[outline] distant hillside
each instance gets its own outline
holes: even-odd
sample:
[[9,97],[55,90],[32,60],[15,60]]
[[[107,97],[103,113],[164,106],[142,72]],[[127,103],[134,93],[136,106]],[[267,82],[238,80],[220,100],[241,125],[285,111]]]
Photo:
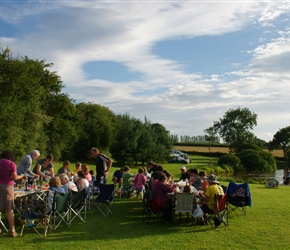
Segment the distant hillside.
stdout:
[[[173,147],[181,151],[192,152],[197,152],[210,153],[208,152],[215,153],[227,153],[229,152],[229,148],[227,147],[211,146],[210,151],[208,146],[189,146],[191,145],[184,146],[180,146],[178,145]],[[276,157],[283,157],[283,150],[273,150],[271,153]],[[268,152],[270,152],[266,149],[263,150]]]

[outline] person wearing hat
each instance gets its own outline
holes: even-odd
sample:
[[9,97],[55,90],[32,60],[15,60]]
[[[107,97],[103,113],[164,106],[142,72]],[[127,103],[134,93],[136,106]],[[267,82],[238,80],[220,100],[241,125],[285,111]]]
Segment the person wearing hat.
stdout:
[[202,209],[204,213],[203,220],[203,224],[207,224],[207,214],[209,213],[213,213],[214,206],[215,202],[215,195],[223,195],[224,193],[223,189],[220,185],[220,184],[217,180],[217,179],[216,175],[212,174],[208,176],[207,180],[209,184],[209,185],[205,193],[200,195],[202,196]]
[[189,180],[190,176],[188,172],[189,171],[187,171],[185,166],[183,166],[180,168],[181,172],[181,176],[179,180],[180,181],[186,181],[186,179]]

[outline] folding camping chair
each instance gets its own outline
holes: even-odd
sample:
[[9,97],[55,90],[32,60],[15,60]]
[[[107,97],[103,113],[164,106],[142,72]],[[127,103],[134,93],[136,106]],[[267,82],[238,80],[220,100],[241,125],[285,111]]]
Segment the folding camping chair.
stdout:
[[[51,207],[52,205],[49,200],[52,191],[48,191],[43,200],[31,200],[28,206],[26,207],[22,207],[23,209],[19,219],[21,220],[22,226],[20,236],[22,236],[25,227],[32,229],[42,238],[46,238],[47,233],[50,233],[52,228],[51,221]],[[43,233],[40,232],[41,228],[43,231]]]
[[[1,218],[1,211],[0,213],[0,225],[2,225],[2,226],[7,233],[8,231],[8,230],[3,222]],[[0,228],[0,230],[1,230],[1,229]]]
[[[71,198],[69,207],[70,219],[69,224],[70,226],[72,222],[75,218],[79,218],[82,222],[86,222],[87,203],[87,195],[88,197],[87,191],[88,190],[84,189],[78,192],[72,192],[71,190]],[[84,212],[84,214],[82,217],[81,212]]]
[[226,227],[228,224],[228,212],[227,199],[227,195],[225,194],[223,195],[215,195],[215,202],[213,211],[214,212],[209,214],[207,219],[210,225],[214,228],[216,228],[222,224],[224,224]]
[[99,194],[93,201],[93,203],[100,212],[106,217],[110,212],[112,215],[112,211],[111,208],[114,200],[115,190],[115,185],[113,184],[106,184],[100,183],[99,186]]
[[189,193],[177,193],[175,196],[176,200],[175,205],[175,212],[181,213],[186,212],[186,213],[190,213],[191,216],[189,217],[192,217],[192,213],[194,208],[194,198],[193,194]]
[[279,188],[279,182],[277,180],[273,179],[268,179],[270,180],[266,180],[265,183],[265,187],[268,188]]
[[51,216],[54,230],[58,228],[58,227],[63,221],[68,227],[70,224],[69,203],[70,201],[71,193],[69,192],[65,194],[61,194],[57,192],[54,192],[53,204],[51,212]]
[[246,215],[246,208],[247,206],[251,207],[252,205],[250,190],[248,183],[238,184],[234,182],[230,182],[227,189],[227,194],[228,212],[229,214],[233,212],[237,215]]

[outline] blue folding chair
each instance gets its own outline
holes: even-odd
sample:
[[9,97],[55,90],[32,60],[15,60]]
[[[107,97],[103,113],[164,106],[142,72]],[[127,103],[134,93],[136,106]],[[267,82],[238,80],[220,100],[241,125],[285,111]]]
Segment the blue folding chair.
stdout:
[[113,184],[106,184],[100,183],[99,186],[99,194],[93,201],[94,206],[106,217],[110,212],[112,215],[112,210],[111,208],[114,200],[115,190],[115,185]]
[[252,202],[250,190],[248,183],[246,182],[242,184],[238,184],[234,182],[231,181],[228,186],[227,190],[227,194],[228,212],[229,214],[233,212],[238,215],[239,215],[238,211],[240,211],[240,215],[246,215],[246,208],[247,206],[252,207]]

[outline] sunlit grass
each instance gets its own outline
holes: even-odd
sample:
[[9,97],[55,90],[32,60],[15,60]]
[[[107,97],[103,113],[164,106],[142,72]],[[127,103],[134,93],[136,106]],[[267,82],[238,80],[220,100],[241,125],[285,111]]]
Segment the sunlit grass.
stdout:
[[[290,187],[286,186],[282,186],[278,189],[267,189],[263,185],[255,184],[251,184],[250,187],[252,195],[253,207],[247,208],[247,212],[246,216],[242,216],[230,215],[228,227],[222,226],[216,229],[211,228],[211,226],[199,226],[195,225],[191,222],[185,222],[179,223],[177,219],[176,224],[164,224],[157,222],[148,225],[142,221],[142,204],[140,200],[136,200],[134,197],[128,200],[116,198],[113,207],[113,214],[106,218],[94,210],[94,215],[88,214],[86,224],[76,220],[70,228],[63,225],[44,240],[27,228],[23,237],[14,239],[8,238],[4,232],[0,239],[0,247],[5,246],[5,249],[78,249],[172,249],[273,249],[288,249],[290,242],[289,235],[289,226],[287,222],[290,198],[289,197]],[[226,181],[221,183],[227,185]],[[19,225],[17,227],[19,231]]]

